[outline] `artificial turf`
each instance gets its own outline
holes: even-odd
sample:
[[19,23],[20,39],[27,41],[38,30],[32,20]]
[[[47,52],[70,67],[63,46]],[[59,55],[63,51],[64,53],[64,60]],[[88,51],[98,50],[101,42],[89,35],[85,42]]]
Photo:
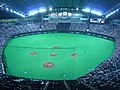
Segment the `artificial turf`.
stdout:
[[[94,69],[101,63],[105,60],[107,60],[112,54],[114,50],[115,46],[115,42],[101,38],[96,37],[92,36],[78,34],[60,33],[52,33],[50,34],[43,34],[26,36],[12,39],[7,45],[4,51],[4,55],[6,55],[6,62],[7,66],[6,71],[7,74],[19,77],[31,78],[49,80],[73,80],[88,73],[89,72]],[[42,65],[47,62],[51,62],[55,65],[54,66],[50,68],[46,68]],[[52,56],[51,54],[56,54]],[[75,56],[72,55],[77,55]]]

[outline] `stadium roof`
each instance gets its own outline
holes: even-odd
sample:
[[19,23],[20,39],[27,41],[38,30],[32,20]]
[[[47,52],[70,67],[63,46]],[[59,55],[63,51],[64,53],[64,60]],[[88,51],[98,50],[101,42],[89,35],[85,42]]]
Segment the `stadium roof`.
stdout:
[[[1,6],[1,5],[6,6],[22,13],[26,14],[30,13],[28,12],[34,10],[39,10],[40,8],[44,8],[49,9],[50,7],[55,8],[78,8],[82,10],[82,9],[89,8],[89,9],[99,11],[103,13],[104,14],[108,14],[117,9],[120,9],[120,0],[0,0],[0,8]],[[4,13],[7,14],[5,12],[1,12],[0,10],[0,18],[4,18],[5,16],[3,15]],[[117,14],[115,14],[113,18],[118,18],[120,16],[119,13]],[[6,16],[9,17],[11,15]]]

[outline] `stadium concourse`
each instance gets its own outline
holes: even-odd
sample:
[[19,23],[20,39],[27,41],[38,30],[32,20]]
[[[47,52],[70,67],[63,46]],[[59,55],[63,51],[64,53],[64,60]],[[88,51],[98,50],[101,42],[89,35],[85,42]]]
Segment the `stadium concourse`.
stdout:
[[[96,69],[85,75],[75,80],[71,81],[55,81],[39,80],[29,79],[13,77],[14,76],[5,75],[2,68],[2,64],[0,64],[0,87],[4,89],[8,89],[9,88],[13,90],[46,90],[55,90],[53,89],[57,88],[57,90],[65,90],[66,88],[69,90],[70,90],[71,87],[71,90],[77,90],[97,89],[104,89],[109,88],[117,90],[120,89],[120,48],[120,24],[114,24],[108,23],[110,24],[90,24],[89,31],[89,32],[93,32],[97,33],[114,37],[115,39],[116,48],[115,49],[112,56],[106,61],[100,64]],[[0,60],[1,58],[0,62],[2,63],[2,54],[3,48],[7,40],[13,35],[22,33],[26,33],[36,31],[52,30],[56,30],[57,23],[49,23],[45,21],[41,22],[40,20],[33,20],[29,21],[20,21],[16,23],[0,22]],[[87,24],[85,23],[71,23],[69,29],[70,30],[79,31],[83,31],[88,32],[87,29]],[[49,84],[49,85],[47,89],[46,89],[48,82]]]

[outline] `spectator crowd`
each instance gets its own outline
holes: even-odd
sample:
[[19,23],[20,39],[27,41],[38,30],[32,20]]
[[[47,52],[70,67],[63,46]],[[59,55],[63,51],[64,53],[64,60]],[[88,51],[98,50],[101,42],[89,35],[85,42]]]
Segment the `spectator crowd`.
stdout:
[[[82,84],[78,84],[82,82],[83,82],[90,88],[89,86],[101,89],[108,87],[120,89],[120,24],[114,24],[111,23],[107,24],[90,24],[89,28],[89,32],[92,32],[101,34],[111,36],[115,38],[115,45],[116,43],[115,49],[111,57],[103,62],[97,67],[89,73],[83,76],[78,78],[74,83],[73,85],[72,81],[68,81],[68,82],[72,89],[73,88],[72,90],[79,90],[80,87],[78,86]],[[22,79],[11,76],[6,75],[3,73],[2,64],[2,52],[4,48],[4,46],[11,36],[14,35],[22,33],[27,33],[37,31],[52,30],[56,30],[57,23],[50,23],[46,21],[34,20],[30,21],[26,21],[12,22],[0,22],[0,64],[0,86],[4,88],[14,88],[14,90],[39,90],[43,90],[44,87],[47,81],[40,80]],[[87,29],[88,27],[86,23],[71,23],[69,29],[70,30],[79,31],[83,31],[87,32]],[[51,87],[48,88],[58,88],[54,86],[58,85],[60,86],[58,90],[64,90],[65,88],[64,84],[61,84],[64,82],[58,81],[60,82],[55,81],[50,83]],[[51,89],[53,90],[55,89]]]

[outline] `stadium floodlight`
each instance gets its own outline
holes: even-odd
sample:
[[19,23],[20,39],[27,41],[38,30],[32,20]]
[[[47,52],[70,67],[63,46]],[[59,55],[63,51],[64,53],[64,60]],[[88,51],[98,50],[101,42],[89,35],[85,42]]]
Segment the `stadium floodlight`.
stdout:
[[0,8],[4,6],[6,4],[2,4],[1,6],[0,4]]
[[43,13],[47,11],[45,8],[42,8],[38,10],[40,11],[38,12]]
[[101,16],[102,14],[103,13],[93,10],[92,9],[91,13],[94,14]]
[[38,13],[37,9],[36,11],[33,11],[29,12],[29,16],[30,16],[34,15]]
[[10,12],[13,13],[13,11],[14,10],[10,9]]
[[22,14],[19,15],[24,18],[26,17],[26,16]]
[[24,18],[25,18],[25,15],[22,14],[18,12],[16,14]]
[[115,13],[119,11],[119,9],[117,9],[115,10],[110,13],[106,15],[106,19],[107,18]]
[[103,14],[100,12],[96,12],[96,15],[101,16]]
[[25,18],[25,15],[20,13],[16,11],[13,11],[13,13],[14,13],[24,18]]
[[14,11],[12,12],[16,14],[16,11]]
[[50,6],[49,11],[52,11],[52,8]]
[[1,8],[3,5],[0,5]]
[[9,8],[5,8],[7,12],[8,10],[9,12]]
[[90,12],[91,10],[87,8],[83,9],[81,10],[85,12]]
[[102,14],[103,13],[93,10],[88,9],[90,8],[84,8],[86,9],[82,9],[82,11],[87,12],[94,14],[101,16]]
[[[3,4],[1,5],[0,6],[0,7],[7,11],[8,12],[16,14],[24,18],[25,18],[25,15],[21,13],[19,13],[19,12],[12,9],[7,6],[8,5]],[[5,7],[2,6],[6,5],[5,6]]]
[[107,18],[111,15],[107,14],[109,15],[106,15],[106,19]]

